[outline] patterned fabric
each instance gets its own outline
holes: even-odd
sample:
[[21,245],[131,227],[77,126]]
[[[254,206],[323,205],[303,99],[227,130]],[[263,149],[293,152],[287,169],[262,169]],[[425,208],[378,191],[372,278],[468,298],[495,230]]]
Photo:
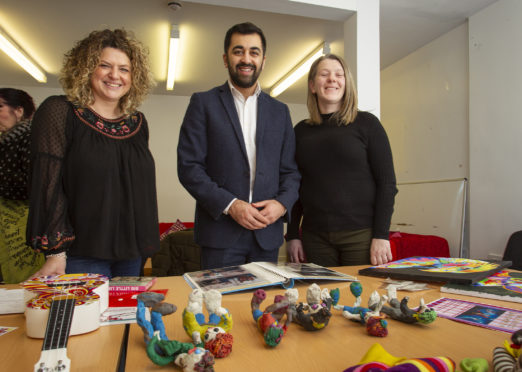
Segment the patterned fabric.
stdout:
[[174,232],[180,231],[187,230],[187,228],[178,218],[173,224],[160,234],[160,241],[162,240],[168,235]]
[[344,372],[378,372],[382,371],[393,372],[455,372],[455,363],[452,359],[445,357],[413,358],[409,359],[394,356],[388,353],[379,343],[372,345],[358,365],[347,368]]
[[75,113],[80,119],[84,123],[95,130],[112,138],[125,138],[133,136],[140,128],[143,120],[143,116],[141,113],[137,112],[131,115],[116,119],[113,120],[104,118],[87,108],[81,108],[75,107]]
[[22,121],[6,132],[0,135],[0,197],[13,200],[28,200],[28,182],[30,158],[30,132],[31,128],[28,121]]
[[389,366],[383,363],[377,362],[372,362],[348,368],[343,372],[365,372],[369,371],[374,372],[384,371],[389,372],[451,372],[455,371],[455,363],[450,358],[442,357],[438,357],[434,358],[417,358],[405,360],[393,366]]
[[493,351],[493,366],[495,372],[513,372],[517,370],[517,361],[505,348],[501,347],[496,347]]
[[[45,252],[49,254],[55,254],[59,252],[65,251],[64,247],[64,243],[65,244],[74,240],[75,236],[71,234],[59,232],[56,232],[53,236],[49,237],[48,235],[38,236],[33,237],[31,241],[31,246],[35,248],[36,250]],[[52,249],[52,252],[49,251]]]

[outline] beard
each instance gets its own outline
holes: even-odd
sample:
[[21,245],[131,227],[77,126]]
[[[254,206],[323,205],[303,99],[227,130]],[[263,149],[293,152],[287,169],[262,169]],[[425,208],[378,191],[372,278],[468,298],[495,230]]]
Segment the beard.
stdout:
[[[249,88],[253,86],[257,81],[262,70],[262,68],[258,70],[255,65],[251,64],[239,64],[233,67],[228,63],[228,68],[229,74],[231,79],[234,84],[241,88]],[[240,67],[244,67],[246,66],[250,67],[254,70],[251,76],[241,76],[238,71]]]

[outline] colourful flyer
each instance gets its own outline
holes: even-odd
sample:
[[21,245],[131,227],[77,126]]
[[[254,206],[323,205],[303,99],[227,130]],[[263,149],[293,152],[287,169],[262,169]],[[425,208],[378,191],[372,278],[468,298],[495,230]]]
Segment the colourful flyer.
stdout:
[[522,311],[507,308],[461,300],[445,298],[441,298],[426,305],[435,310],[438,316],[444,318],[468,324],[501,331],[509,333],[512,333],[522,328]]
[[13,331],[19,327],[8,327],[0,326],[0,336],[2,336],[12,331]]

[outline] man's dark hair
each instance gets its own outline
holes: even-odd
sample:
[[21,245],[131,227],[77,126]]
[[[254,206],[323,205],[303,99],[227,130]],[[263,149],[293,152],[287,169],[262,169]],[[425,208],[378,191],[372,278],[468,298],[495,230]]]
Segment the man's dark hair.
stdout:
[[253,34],[257,34],[260,36],[262,43],[263,55],[265,55],[266,49],[266,40],[262,30],[251,22],[244,22],[246,23],[237,24],[233,26],[227,31],[224,42],[224,49],[225,55],[227,52],[231,42],[231,38],[233,34],[238,33],[244,35]]

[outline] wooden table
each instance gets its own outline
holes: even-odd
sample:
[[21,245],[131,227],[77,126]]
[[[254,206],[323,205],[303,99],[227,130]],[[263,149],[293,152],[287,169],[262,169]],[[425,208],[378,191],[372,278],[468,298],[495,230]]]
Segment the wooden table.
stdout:
[[[67,354],[71,362],[71,371],[116,371],[125,328],[125,325],[113,325],[102,327],[88,334],[72,336],[68,339]],[[25,319],[23,314],[14,314],[10,315],[0,315],[0,326],[17,327],[17,329],[0,337],[0,370],[7,371],[32,371],[40,356],[43,340],[30,338],[26,335],[25,326]],[[0,286],[0,288],[10,289],[19,288],[17,285]]]
[[[359,362],[371,345],[378,342],[392,355],[410,357],[449,356],[458,364],[465,357],[484,358],[491,362],[493,348],[500,345],[511,336],[506,333],[463,324],[440,318],[428,326],[405,324],[389,319],[389,336],[382,338],[370,337],[364,327],[342,317],[339,311],[333,310],[334,314],[327,328],[317,332],[306,332],[298,325],[292,324],[280,345],[275,348],[266,347],[252,317],[250,309],[251,291],[223,295],[223,306],[231,311],[234,321],[233,335],[235,340],[232,354],[228,358],[216,360],[216,371],[246,371],[250,372],[279,370],[285,372],[300,371],[340,371]],[[116,371],[125,327],[121,325],[104,326],[92,333],[70,337],[68,345],[68,355],[71,360],[72,371]],[[25,331],[25,320],[23,314],[0,315],[0,326],[19,327],[14,331],[0,337],[0,358],[3,371],[31,371],[39,358],[43,340],[27,338]],[[182,277],[166,277],[158,279],[154,289],[169,288],[166,301],[178,305],[178,312],[163,318],[169,338],[185,342],[191,341],[182,328],[181,315],[191,290]],[[158,367],[147,358],[141,329],[134,323],[130,328],[126,361],[126,371],[168,371],[179,370],[174,366]],[[440,293],[438,284],[429,284],[430,290],[409,294],[411,307],[416,306],[421,296],[428,302],[442,297],[459,298],[522,310],[521,304]],[[352,305],[354,300],[349,290],[349,282],[322,282],[320,287],[341,288],[341,304]],[[363,285],[363,306],[367,302],[369,294],[383,283],[383,279],[361,276],[357,276]],[[262,305],[262,309],[273,301],[274,295],[284,293],[282,288],[274,287],[267,290],[267,299]],[[299,289],[301,302],[305,300],[306,290],[310,283],[302,283],[295,286]],[[359,267],[343,267],[335,269],[356,276]],[[0,286],[0,288],[14,288],[14,286]],[[399,292],[400,299],[406,292]]]
[[[250,306],[252,291],[223,295],[223,304],[232,314],[234,321],[232,332],[234,339],[233,353],[228,357],[216,361],[216,371],[240,371],[257,372],[282,371],[286,372],[297,371],[341,371],[358,363],[371,345],[378,342],[392,355],[412,358],[443,356],[451,357],[457,364],[464,358],[485,358],[491,364],[493,347],[502,346],[504,340],[509,339],[510,334],[469,325],[440,318],[430,325],[409,325],[390,319],[388,323],[389,336],[382,338],[369,336],[364,327],[357,323],[345,319],[336,309],[327,328],[317,332],[306,332],[298,325],[292,324],[280,345],[275,348],[265,346],[261,334],[256,327],[251,315]],[[181,314],[188,301],[188,296],[191,290],[182,277],[167,277],[158,279],[154,289],[169,288],[166,301],[175,304],[179,311],[164,318],[167,334],[170,339],[186,342],[191,342],[182,327]],[[126,371],[173,371],[174,366],[159,367],[153,364],[146,355],[142,330],[134,323],[130,328],[126,365]],[[410,296],[410,307],[417,306],[421,297],[427,302],[443,297],[458,298],[522,310],[522,304],[448,294],[439,292],[440,285],[431,283],[429,290],[414,293],[398,292],[400,300],[404,295]],[[349,290],[349,282],[322,282],[320,287],[341,288],[341,304],[352,306],[354,299]],[[380,287],[384,279],[361,276],[357,276],[363,285],[363,305],[365,306],[371,292]],[[261,305],[262,310],[273,301],[274,294],[283,294],[283,288],[274,287],[267,290],[267,300]],[[305,300],[306,290],[310,283],[301,283],[296,286],[299,290],[301,302]],[[362,267],[344,267],[335,269],[356,276],[357,272]],[[379,293],[386,292],[380,288]]]

